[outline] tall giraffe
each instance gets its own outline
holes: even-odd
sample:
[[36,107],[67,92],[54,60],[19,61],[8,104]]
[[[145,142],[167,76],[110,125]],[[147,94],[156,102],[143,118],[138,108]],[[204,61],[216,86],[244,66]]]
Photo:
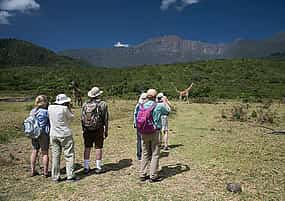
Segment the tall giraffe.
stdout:
[[193,83],[191,83],[191,85],[186,89],[182,91],[180,91],[175,87],[176,90],[179,94],[179,100],[182,101],[184,97],[185,98],[186,98],[187,103],[189,98],[189,93],[193,85]]
[[74,102],[75,106],[76,104],[81,107],[82,106],[82,102],[81,91],[78,86],[78,84],[74,81],[72,81],[70,85],[70,88],[71,86]]

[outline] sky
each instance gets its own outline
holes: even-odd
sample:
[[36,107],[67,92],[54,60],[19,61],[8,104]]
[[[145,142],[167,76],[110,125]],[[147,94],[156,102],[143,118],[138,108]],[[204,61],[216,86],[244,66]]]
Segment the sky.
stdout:
[[55,51],[59,51],[67,49],[88,48],[104,48],[111,47],[119,41],[126,44],[132,45],[136,45],[148,39],[168,35],[176,35],[184,39],[200,41],[212,43],[225,43],[240,39],[263,39],[272,37],[275,33],[285,32],[285,0],[79,0],[0,0],[0,38],[14,38],[26,40]]

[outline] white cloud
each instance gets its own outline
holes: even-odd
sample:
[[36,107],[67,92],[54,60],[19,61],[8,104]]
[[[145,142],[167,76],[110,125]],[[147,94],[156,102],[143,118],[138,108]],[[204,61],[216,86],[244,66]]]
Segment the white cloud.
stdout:
[[11,14],[10,14],[6,11],[0,11],[0,24],[9,24],[9,22],[8,18],[12,16]]
[[162,0],[161,3],[160,9],[163,10],[167,10],[170,6],[172,4],[176,4],[176,3],[180,5],[176,6],[176,9],[179,11],[183,10],[186,7],[193,4],[198,3],[201,1],[199,0]]
[[177,1],[175,0],[162,0],[161,3],[160,9],[163,10],[167,10],[171,4],[175,3]]
[[40,6],[35,0],[2,0],[0,3],[0,8],[1,10],[10,11],[19,11],[23,12],[33,10],[37,10],[41,7]]
[[[33,10],[37,10],[40,9],[40,5],[34,0],[0,0],[0,24],[9,24],[9,17],[14,16],[19,12],[26,13]],[[10,13],[12,12],[13,14]]]

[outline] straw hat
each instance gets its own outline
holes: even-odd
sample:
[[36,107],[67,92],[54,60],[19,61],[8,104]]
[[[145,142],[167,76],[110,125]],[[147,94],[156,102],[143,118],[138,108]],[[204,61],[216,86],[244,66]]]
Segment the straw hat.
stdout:
[[97,87],[93,87],[88,93],[88,97],[93,98],[94,98],[101,95],[103,92],[104,91],[102,91]]

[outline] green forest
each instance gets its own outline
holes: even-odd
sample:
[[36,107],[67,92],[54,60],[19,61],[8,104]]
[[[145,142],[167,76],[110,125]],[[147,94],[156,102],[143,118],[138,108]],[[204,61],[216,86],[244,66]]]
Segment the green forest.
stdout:
[[23,92],[30,95],[43,94],[54,96],[59,93],[70,93],[69,85],[72,80],[76,81],[84,95],[93,86],[98,86],[103,89],[106,96],[115,96],[125,98],[134,98],[141,92],[151,87],[163,92],[168,96],[173,97],[177,97],[177,93],[175,89],[182,90],[186,88],[193,82],[194,84],[190,97],[199,97],[222,98],[232,99],[241,98],[271,98],[278,99],[285,96],[285,60],[263,59],[235,59],[233,60],[219,60],[195,62],[196,63],[163,65],[122,68],[117,69],[109,68],[83,67],[66,64],[45,66],[28,66],[8,67],[0,69],[0,90],[3,92],[11,91],[18,92]]
[[159,91],[163,92],[168,96],[173,98],[178,96],[176,89],[181,90],[185,90],[193,81],[194,85],[190,94],[191,98],[228,99],[238,99],[257,100],[265,98],[279,99],[285,96],[285,57],[281,56],[256,59],[226,59],[202,61],[187,63],[119,68],[97,68],[83,61],[58,55],[50,50],[40,47],[28,42],[14,39],[2,39],[0,42],[0,91],[1,95],[9,94],[34,96],[38,94],[46,94],[52,97],[59,93],[71,93],[70,85],[71,81],[76,81],[84,97],[88,90],[94,86],[98,86],[104,90],[104,95],[108,96],[132,99],[137,97],[141,92],[151,88],[155,88]]

